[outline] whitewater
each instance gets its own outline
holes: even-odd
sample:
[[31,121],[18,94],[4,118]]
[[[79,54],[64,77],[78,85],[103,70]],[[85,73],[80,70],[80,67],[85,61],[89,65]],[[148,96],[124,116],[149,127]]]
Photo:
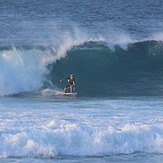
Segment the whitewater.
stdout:
[[[128,0],[111,1],[75,0],[52,1],[17,0],[19,1],[2,0],[0,3],[0,62],[0,162],[12,163],[78,162],[95,162],[99,163],[112,162],[131,163],[135,162],[162,163],[163,159],[163,41],[163,1],[150,0],[146,3],[139,0],[132,1]],[[60,79],[67,78],[71,74],[75,74],[76,92],[78,93],[76,97],[63,96],[63,88],[67,85],[67,81],[60,83]]]
[[[163,151],[162,146],[163,127],[162,123],[163,119],[161,115],[163,102],[161,98],[152,99],[143,98],[139,99],[94,99],[84,98],[80,99],[48,98],[19,98],[10,97],[1,99],[1,139],[0,137],[1,149],[0,156],[3,162],[4,159],[12,162],[26,160],[26,162],[31,161],[49,161],[53,160],[63,162],[67,160],[71,162],[75,161],[102,162],[114,161],[123,162],[127,160],[131,162],[149,162],[156,159],[157,161],[161,163]],[[9,104],[5,104],[7,100]]]

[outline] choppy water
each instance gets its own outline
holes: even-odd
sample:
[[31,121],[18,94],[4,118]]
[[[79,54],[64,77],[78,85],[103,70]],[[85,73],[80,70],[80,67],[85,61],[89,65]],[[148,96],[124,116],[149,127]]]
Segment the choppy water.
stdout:
[[[16,1],[0,0],[0,7],[0,99],[0,162],[120,162],[154,162],[161,163],[163,160],[163,104],[162,100],[163,94],[163,4],[162,0],[149,0],[146,2],[138,0],[132,1],[126,0],[112,1],[108,0],[94,1],[79,0],[47,1],[43,0],[39,1],[27,0]],[[77,97],[73,98],[65,97],[59,93],[67,83],[59,83],[59,80],[66,77],[71,73],[75,73]]]
[[135,162],[162,162],[162,146],[163,126],[162,107],[163,105],[162,98],[148,98],[144,97],[132,99],[100,99],[78,98],[74,99],[54,98],[18,98],[9,97],[1,99],[1,133],[0,144],[1,142],[0,155],[2,160],[14,162],[14,160],[19,162],[32,160],[32,162],[57,161],[83,162],[87,161],[98,162],[124,162],[128,161]]

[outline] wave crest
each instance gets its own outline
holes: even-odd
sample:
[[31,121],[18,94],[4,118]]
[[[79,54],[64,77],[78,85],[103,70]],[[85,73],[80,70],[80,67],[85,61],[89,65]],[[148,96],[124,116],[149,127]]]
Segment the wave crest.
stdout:
[[76,78],[77,88],[81,95],[105,95],[142,95],[142,89],[143,91],[143,95],[158,95],[163,94],[163,79],[162,75],[163,69],[163,41],[146,41],[127,44],[127,48],[123,49],[122,46],[117,45],[111,46],[106,41],[93,39],[88,41],[82,40],[77,41],[73,40],[68,44],[66,42],[57,47],[53,46],[36,46],[6,47],[1,47],[0,52],[0,61],[1,65],[0,74],[0,94],[1,96],[19,93],[22,92],[34,91],[45,87],[49,87],[51,82],[58,87],[63,89],[64,85],[60,85],[59,80],[67,76],[72,73],[76,73]]

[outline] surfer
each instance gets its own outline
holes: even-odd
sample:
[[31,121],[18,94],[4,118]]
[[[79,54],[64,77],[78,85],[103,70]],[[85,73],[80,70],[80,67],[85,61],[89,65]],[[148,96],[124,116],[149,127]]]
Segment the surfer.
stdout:
[[74,92],[73,91],[73,87],[75,84],[74,74],[71,74],[69,78],[66,78],[59,81],[62,82],[64,80],[68,80],[68,84],[69,83],[64,89],[65,94],[68,88],[70,89],[70,93]]

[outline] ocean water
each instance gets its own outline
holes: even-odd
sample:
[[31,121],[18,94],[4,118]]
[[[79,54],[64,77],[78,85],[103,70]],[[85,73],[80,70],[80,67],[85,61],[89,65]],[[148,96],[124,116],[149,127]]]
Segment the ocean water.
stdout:
[[[19,0],[15,1],[7,0],[0,0],[0,36],[0,162],[8,163],[15,162],[23,163],[68,162],[95,162],[99,163],[108,162],[163,163],[163,157],[163,38],[163,1],[159,0],[151,0],[145,1],[137,0],[133,1],[127,0],[117,0],[113,1],[109,0],[47,0]],[[75,97],[63,96],[63,87],[67,85],[66,81],[61,83],[58,80],[68,77],[71,73],[75,74],[76,88],[78,95]]]

